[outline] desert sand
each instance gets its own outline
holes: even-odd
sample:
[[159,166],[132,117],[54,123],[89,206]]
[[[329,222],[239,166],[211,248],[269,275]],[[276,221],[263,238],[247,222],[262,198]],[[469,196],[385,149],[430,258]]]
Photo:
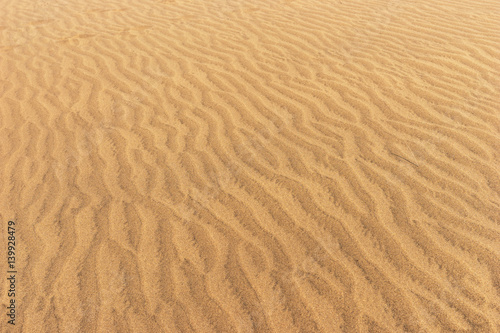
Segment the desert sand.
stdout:
[[[0,0],[0,191],[1,255],[0,266],[1,332],[204,332],[500,332],[500,3],[496,0],[368,0],[275,0],[178,0],[166,1]],[[15,297],[9,295],[8,221],[15,223]],[[16,306],[14,326],[6,308],[14,297]]]

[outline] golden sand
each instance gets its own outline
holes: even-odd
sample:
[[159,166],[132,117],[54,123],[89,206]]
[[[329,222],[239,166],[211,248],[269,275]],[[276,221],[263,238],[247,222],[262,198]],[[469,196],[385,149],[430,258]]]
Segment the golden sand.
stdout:
[[[341,0],[224,0],[166,1],[0,0],[0,189],[1,255],[0,266],[1,332],[298,332],[500,332],[500,3],[496,0]],[[8,324],[8,220],[15,222],[16,326]]]

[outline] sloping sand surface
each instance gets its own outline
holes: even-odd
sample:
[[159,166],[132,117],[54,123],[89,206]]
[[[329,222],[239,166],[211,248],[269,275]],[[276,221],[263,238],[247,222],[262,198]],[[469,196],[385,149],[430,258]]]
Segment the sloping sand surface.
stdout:
[[5,307],[0,317],[0,332],[298,332],[500,332],[500,3],[496,0],[325,0],[193,0],[97,1],[69,0],[0,0],[0,221],[1,225],[0,296],[3,306],[9,305],[7,271],[7,221],[16,222],[16,326],[8,325]]

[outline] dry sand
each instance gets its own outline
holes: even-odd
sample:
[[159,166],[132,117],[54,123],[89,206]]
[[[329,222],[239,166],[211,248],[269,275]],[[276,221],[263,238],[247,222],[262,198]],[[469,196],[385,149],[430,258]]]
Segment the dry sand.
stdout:
[[1,306],[8,305],[7,222],[16,222],[16,326],[8,325],[5,307],[0,316],[0,332],[487,332],[500,332],[500,3],[496,0],[407,0],[277,1],[251,0],[164,1],[0,0],[0,136]]

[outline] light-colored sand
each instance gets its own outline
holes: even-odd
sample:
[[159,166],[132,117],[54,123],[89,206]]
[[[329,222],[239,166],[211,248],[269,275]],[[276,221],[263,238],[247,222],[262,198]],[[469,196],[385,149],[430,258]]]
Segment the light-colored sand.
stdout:
[[[166,1],[0,0],[0,205],[2,258],[6,257],[7,220],[16,221],[17,291],[17,327],[11,328],[2,309],[0,332],[500,332],[500,3],[495,0],[410,1],[320,0],[273,1],[255,0]],[[1,303],[7,304],[6,259],[0,259]]]

